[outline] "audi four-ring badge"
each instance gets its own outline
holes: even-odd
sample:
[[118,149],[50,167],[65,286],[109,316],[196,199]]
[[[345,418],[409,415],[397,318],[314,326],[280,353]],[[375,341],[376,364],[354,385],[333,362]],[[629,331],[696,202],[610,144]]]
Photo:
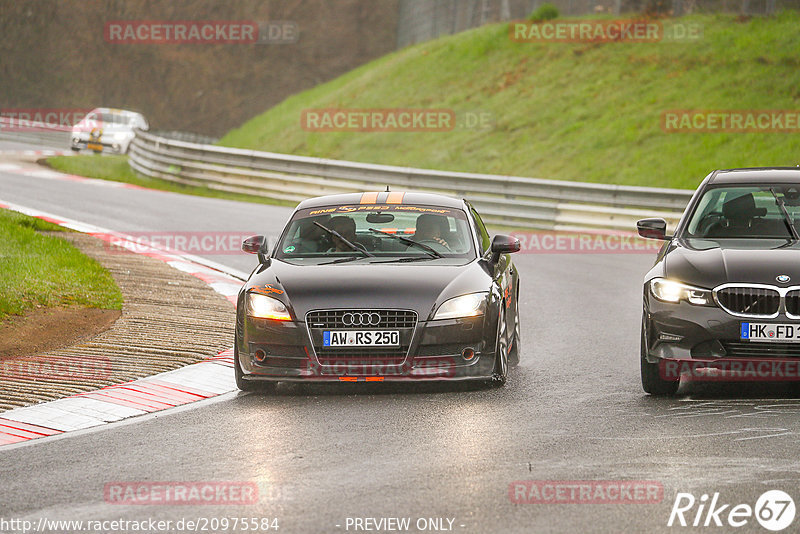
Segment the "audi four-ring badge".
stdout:
[[468,202],[434,194],[386,191],[334,195],[309,199],[299,204],[276,242],[270,246],[263,235],[245,239],[242,250],[258,255],[259,263],[238,294],[234,364],[236,383],[241,390],[268,390],[281,381],[348,381],[477,380],[500,386],[506,382],[509,367],[520,362],[519,276],[509,254],[520,250],[519,240],[500,234],[491,239],[479,215]]
[[671,237],[666,235],[666,222],[662,219],[644,219],[636,224],[642,237],[665,240],[654,265],[644,278],[640,361],[642,385],[646,392],[656,395],[675,394],[682,377],[725,380],[758,379],[766,382],[800,378],[792,364],[800,361],[800,214],[800,168],[753,168],[713,171],[699,186]]

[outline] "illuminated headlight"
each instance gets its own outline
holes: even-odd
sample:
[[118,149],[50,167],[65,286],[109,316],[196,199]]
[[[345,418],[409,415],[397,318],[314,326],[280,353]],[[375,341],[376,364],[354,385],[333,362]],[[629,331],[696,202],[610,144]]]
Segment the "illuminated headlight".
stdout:
[[248,293],[246,306],[247,315],[251,317],[269,319],[281,321],[291,321],[291,316],[288,310],[284,304],[278,300],[264,295]]
[[650,289],[653,296],[659,300],[666,302],[677,303],[684,300],[694,305],[703,306],[714,306],[712,295],[710,290],[690,286],[676,281],[660,278],[655,278],[650,283]]
[[478,316],[484,314],[486,309],[486,301],[487,293],[474,293],[452,298],[444,302],[437,310],[433,318],[435,320]]

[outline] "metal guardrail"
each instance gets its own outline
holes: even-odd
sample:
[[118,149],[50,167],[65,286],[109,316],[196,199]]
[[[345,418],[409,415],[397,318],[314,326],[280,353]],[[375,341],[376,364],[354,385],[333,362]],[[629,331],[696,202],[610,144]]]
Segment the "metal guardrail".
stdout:
[[437,192],[465,198],[471,201],[481,213],[488,224],[507,227],[564,230],[606,229],[630,231],[638,218],[661,216],[674,225],[694,192],[685,190],[571,182],[509,176],[441,171],[350,162],[207,145],[169,139],[138,130],[131,147],[129,161],[132,168],[143,175],[189,185],[205,186],[213,189],[297,202],[309,197],[346,192],[384,190],[387,185],[395,189]]

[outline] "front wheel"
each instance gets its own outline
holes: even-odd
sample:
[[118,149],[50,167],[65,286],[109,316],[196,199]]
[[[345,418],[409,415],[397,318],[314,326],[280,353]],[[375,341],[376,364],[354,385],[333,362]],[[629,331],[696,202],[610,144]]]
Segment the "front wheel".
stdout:
[[492,376],[489,382],[492,387],[500,387],[504,386],[507,380],[508,372],[508,349],[507,328],[504,303],[502,301],[499,306],[502,306],[500,316],[498,320],[498,326],[495,355],[495,362]]
[[515,301],[515,322],[514,335],[508,358],[509,363],[512,367],[516,366],[520,363],[521,339],[521,329],[519,315],[519,295],[518,292]]
[[642,387],[646,393],[656,396],[674,395],[678,389],[680,384],[679,379],[664,379],[661,375],[658,363],[652,363],[648,362],[646,357],[647,351],[645,336],[645,326],[643,321],[642,327],[640,357]]

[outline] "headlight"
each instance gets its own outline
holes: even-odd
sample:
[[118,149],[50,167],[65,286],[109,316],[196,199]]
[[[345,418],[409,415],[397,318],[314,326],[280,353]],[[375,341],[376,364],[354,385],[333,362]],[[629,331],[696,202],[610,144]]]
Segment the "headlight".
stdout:
[[652,295],[659,300],[666,302],[677,303],[684,300],[694,305],[705,306],[714,306],[711,290],[694,287],[676,281],[660,278],[656,278],[649,283]]
[[434,320],[458,318],[463,317],[473,317],[485,314],[487,293],[483,292],[481,293],[474,293],[452,298],[444,302],[437,310],[433,318]]
[[247,298],[247,315],[251,317],[269,319],[281,321],[291,321],[291,316],[288,310],[284,304],[278,300],[264,295],[248,293]]

